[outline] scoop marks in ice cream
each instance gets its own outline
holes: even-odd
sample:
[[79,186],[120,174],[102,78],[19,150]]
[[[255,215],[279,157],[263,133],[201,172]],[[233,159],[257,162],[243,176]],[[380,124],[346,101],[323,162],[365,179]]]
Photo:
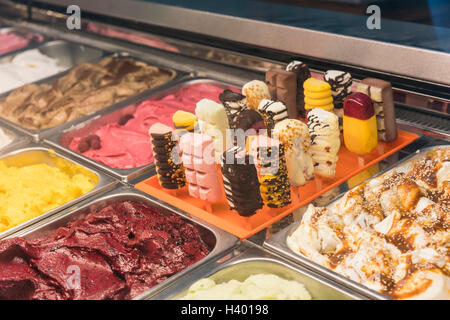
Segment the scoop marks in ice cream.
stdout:
[[0,112],[4,118],[29,129],[40,130],[49,128],[78,118],[160,85],[169,81],[175,76],[175,72],[154,66],[129,58],[108,57],[96,63],[84,63],[70,70],[67,74],[52,82],[38,85],[34,84],[27,84],[11,92],[5,100],[0,103]]
[[62,164],[56,167],[45,164],[38,164],[19,167],[7,166],[4,161],[0,161],[0,233],[36,217],[46,212],[64,204],[91,191],[94,187],[91,177],[80,172],[66,164]]
[[[182,86],[177,90],[159,99],[150,99],[143,102],[138,105],[134,113],[123,117],[118,123],[109,123],[92,132],[100,138],[101,148],[97,149],[92,149],[81,153],[85,156],[113,168],[124,169],[134,168],[146,165],[153,162],[153,154],[150,140],[148,135],[148,131],[151,126],[158,122],[171,127],[174,126],[172,117],[177,110],[182,110],[193,113],[195,113],[196,103],[203,98],[207,98],[218,102],[218,96],[224,90],[221,87],[206,83],[196,83]],[[71,142],[69,148],[77,152],[81,152],[79,145],[84,137],[76,137]]]
[[302,283],[295,281],[291,281],[284,279],[272,274],[256,274],[249,277],[243,282],[232,280],[228,282],[221,283],[217,283],[213,280],[208,278],[199,280],[190,287],[188,293],[181,299],[186,300],[311,300],[311,296]]
[[[83,219],[69,223],[45,236],[31,240],[16,238],[0,241],[0,299],[70,300],[130,299],[140,294],[205,257],[209,252],[201,240],[198,230],[175,214],[160,212],[142,203],[131,201],[121,201],[89,213]],[[80,274],[79,282],[71,281],[73,273],[67,273],[70,266],[78,266]]]

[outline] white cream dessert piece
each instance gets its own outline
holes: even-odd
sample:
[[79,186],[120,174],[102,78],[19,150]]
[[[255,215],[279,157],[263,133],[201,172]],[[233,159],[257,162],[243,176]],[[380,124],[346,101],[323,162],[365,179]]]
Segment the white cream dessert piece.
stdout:
[[57,60],[49,57],[43,54],[37,49],[32,49],[16,55],[11,62],[0,64],[0,84],[0,93],[3,93],[12,90],[21,86],[56,74],[64,70],[64,68],[58,65]]
[[305,213],[299,227],[287,238],[287,244],[292,251],[304,255],[312,260],[372,289],[396,299],[450,299],[450,231],[450,147],[441,147],[428,152],[421,159],[412,160],[347,192],[342,198],[325,208],[310,206]]
[[249,108],[252,109],[257,110],[260,102],[264,99],[269,99],[271,98],[268,86],[265,82],[258,80],[252,80],[244,85],[242,88],[242,94],[246,96],[247,103]]
[[227,143],[232,139],[227,134],[227,130],[229,128],[226,111],[222,104],[220,104],[208,99],[202,99],[197,103],[195,113],[198,119],[197,122],[200,133],[208,135],[213,139],[215,152],[216,163],[220,163],[220,161],[222,154],[227,148]]
[[346,97],[351,94],[352,78],[350,73],[342,71],[336,70],[328,70],[324,75],[324,80],[329,83],[331,87],[334,105],[335,109],[334,112],[339,116],[337,117],[342,118],[343,114],[343,104]]
[[286,119],[277,123],[273,131],[273,136],[281,141],[285,147],[286,161],[290,183],[295,186],[301,186],[305,184],[314,177],[314,166],[310,150],[311,144],[310,136],[307,125],[299,120],[293,119]]
[[307,117],[307,123],[311,139],[311,152],[315,170],[315,174],[323,177],[330,178],[334,177],[338,158],[337,154],[340,148],[340,138],[339,119],[334,113],[318,108],[314,108],[309,111]]
[[3,130],[0,127],[0,149],[1,149],[5,147],[11,143],[12,141],[11,137]]

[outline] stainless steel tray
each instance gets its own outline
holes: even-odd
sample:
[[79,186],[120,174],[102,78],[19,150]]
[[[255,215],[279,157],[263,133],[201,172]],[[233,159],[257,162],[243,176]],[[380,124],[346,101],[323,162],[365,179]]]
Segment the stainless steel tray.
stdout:
[[213,280],[217,283],[227,282],[233,280],[243,281],[252,275],[261,273],[266,274],[274,274],[282,278],[289,280],[295,280],[305,285],[306,288],[314,300],[339,300],[362,299],[364,298],[330,281],[319,275],[315,274],[300,266],[296,266],[285,259],[275,255],[264,249],[244,244],[237,249],[227,255],[207,264],[175,283],[171,286],[154,294],[149,294],[141,298],[146,299],[162,300],[169,299],[179,299],[185,296],[190,286],[197,281],[204,278],[209,278]]
[[83,165],[76,160],[72,160],[64,156],[57,152],[50,152],[50,149],[41,144],[31,143],[24,148],[18,149],[0,157],[0,160],[4,161],[6,165],[19,166],[31,165],[40,163],[44,163],[52,166],[56,166],[56,161],[63,161],[67,163],[71,163],[77,165],[77,170],[92,177],[92,178],[96,183],[95,187],[89,192],[52,210],[43,213],[43,214],[5,231],[0,234],[0,239],[10,236],[25,228],[51,216],[58,212],[92,196],[105,192],[113,188],[117,183],[113,178],[101,173],[97,172],[90,168]]
[[143,193],[133,188],[126,186],[119,186],[105,194],[94,199],[87,200],[77,205],[36,224],[15,234],[14,237],[24,237],[28,239],[32,239],[44,236],[58,228],[63,226],[72,221],[81,219],[94,210],[98,210],[114,203],[129,200],[141,202],[163,213],[174,213],[178,215],[195,226],[198,230],[202,240],[211,252],[203,259],[190,266],[142,294],[144,296],[160,290],[188,274],[200,266],[216,258],[220,255],[228,252],[239,243],[239,239],[231,235],[194,217],[183,211],[161,202],[157,199]]
[[[0,64],[9,63],[19,54],[31,50],[37,50],[44,55],[49,57],[55,59],[62,70],[56,74],[39,79],[33,82],[39,81],[56,76],[82,63],[92,61],[104,56],[107,54],[103,50],[80,44],[63,40],[56,40],[47,42],[40,45],[35,48],[31,49],[27,47],[26,50],[20,50],[14,54],[10,54],[0,59]],[[6,97],[7,95],[17,88],[4,92],[0,92],[0,96]]]
[[32,31],[26,28],[20,27],[14,26],[16,27],[6,27],[4,26],[0,28],[0,33],[13,33],[24,36],[31,34],[35,35],[42,36],[42,41],[31,41],[29,44],[22,48],[15,50],[2,54],[0,54],[0,58],[2,58],[9,55],[13,55],[19,52],[38,47],[39,46],[50,40],[51,39],[47,36],[41,33],[34,31]]
[[73,157],[77,157],[125,182],[127,182],[149,172],[154,166],[154,162],[147,165],[130,169],[120,169],[112,168],[104,164],[91,159],[70,149],[69,146],[73,138],[86,136],[106,124],[117,122],[122,116],[134,113],[138,105],[142,102],[149,99],[157,100],[174,92],[184,85],[199,83],[209,83],[225,88],[234,85],[206,78],[197,78],[180,82],[174,84],[170,87],[165,87],[160,90],[145,95],[128,102],[126,106],[122,103],[115,106],[114,110],[108,109],[101,112],[94,118],[83,119],[79,121],[71,127],[67,128],[61,132],[57,132],[45,139],[45,142]]
[[[322,275],[331,281],[333,281],[371,299],[384,300],[391,299],[391,298],[360,284],[314,262],[308,258],[292,251],[287,245],[287,239],[299,226],[302,220],[300,220],[280,231],[264,242],[263,246],[268,249],[281,255],[309,269]],[[439,147],[450,147],[450,145],[438,145],[424,148],[416,151],[416,153],[411,154],[400,161],[361,183],[364,183],[373,179],[392,170],[397,169],[408,164],[409,161],[414,161],[419,159],[425,155],[425,153]],[[336,203],[339,199],[343,197],[345,193],[343,193],[332,201],[326,207],[330,206]]]
[[[175,77],[171,80],[161,85],[145,91],[139,94],[103,108],[86,115],[73,120],[47,129],[37,130],[25,128],[4,118],[3,119],[10,126],[33,137],[33,139],[37,142],[57,132],[60,132],[66,128],[70,127],[79,122],[88,119],[98,117],[104,111],[113,110],[118,106],[124,106],[129,104],[136,99],[143,97],[168,87],[189,76],[187,73],[160,65],[152,62],[150,58],[148,58],[144,55],[139,57],[123,52],[117,53],[109,53],[109,55],[117,57],[130,58],[138,61],[142,61],[161,68],[173,71],[176,73]],[[71,68],[58,74],[32,83],[39,85],[53,82],[70,72]],[[87,61],[78,60],[78,64],[85,62],[97,62],[108,55],[108,52],[102,51],[102,55]],[[11,91],[6,93],[0,94],[0,101],[4,100],[9,94]],[[75,59],[67,59],[64,61],[75,61]],[[73,65],[74,68],[77,65]]]
[[12,140],[9,144],[0,149],[0,157],[16,149],[24,147],[28,144],[30,143],[30,138],[17,131],[12,128],[6,127],[8,126],[0,121],[0,129],[4,131]]

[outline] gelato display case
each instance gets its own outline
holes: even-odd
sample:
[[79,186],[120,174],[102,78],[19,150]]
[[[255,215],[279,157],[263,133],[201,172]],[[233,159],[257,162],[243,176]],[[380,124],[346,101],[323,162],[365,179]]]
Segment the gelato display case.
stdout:
[[[353,1],[267,0],[230,1],[134,0],[95,1],[47,0],[0,0],[0,266],[0,299],[85,299],[106,300],[251,299],[337,300],[450,299],[448,241],[450,190],[450,160],[448,152],[450,137],[450,44],[449,5],[427,1]],[[84,277],[79,288],[67,286],[65,268],[76,263]]]

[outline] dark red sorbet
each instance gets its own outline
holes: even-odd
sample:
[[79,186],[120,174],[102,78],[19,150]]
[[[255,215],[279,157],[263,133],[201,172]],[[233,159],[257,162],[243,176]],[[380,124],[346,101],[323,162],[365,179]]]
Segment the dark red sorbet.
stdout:
[[149,289],[205,257],[209,252],[195,227],[174,214],[163,214],[141,203],[126,201],[108,206],[99,211],[88,214],[85,219],[72,222],[44,237],[31,240],[16,238],[0,241],[0,299],[50,299],[54,300],[109,299],[130,299]]
[[350,117],[356,118],[362,120],[366,120],[371,118],[375,113],[373,104],[371,98],[365,94],[359,92],[355,92],[348,96],[344,101],[344,115]]

